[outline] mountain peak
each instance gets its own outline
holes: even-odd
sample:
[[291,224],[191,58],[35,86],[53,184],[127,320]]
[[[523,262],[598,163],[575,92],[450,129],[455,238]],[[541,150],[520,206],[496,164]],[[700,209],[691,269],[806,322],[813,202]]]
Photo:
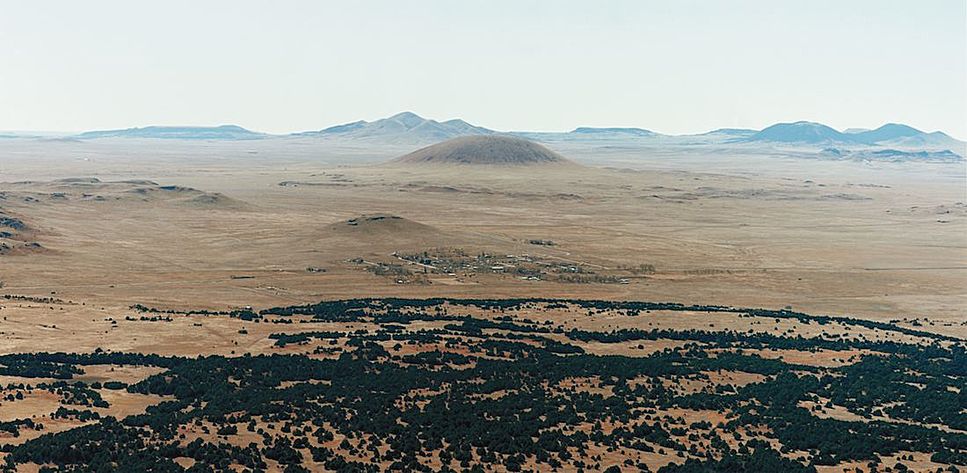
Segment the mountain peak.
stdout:
[[388,120],[398,122],[404,124],[405,126],[412,127],[418,126],[430,120],[428,120],[412,112],[405,111],[396,114],[384,120]]
[[494,134],[492,130],[476,126],[459,119],[453,119],[442,122],[424,118],[412,112],[404,111],[391,116],[370,122],[362,120],[330,127],[319,131],[294,134],[298,136],[313,136],[380,141],[402,144],[423,144],[434,143],[462,136]]
[[422,120],[424,118],[415,113],[410,111],[403,111],[389,117],[387,118],[394,119],[418,119]]

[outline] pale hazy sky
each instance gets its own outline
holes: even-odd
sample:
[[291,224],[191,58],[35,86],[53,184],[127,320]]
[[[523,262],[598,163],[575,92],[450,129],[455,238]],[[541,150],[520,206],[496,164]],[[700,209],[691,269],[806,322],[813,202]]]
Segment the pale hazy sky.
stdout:
[[206,125],[231,123],[267,132],[303,131],[359,119],[377,119],[406,109],[436,119],[460,118],[497,130],[566,130],[579,126],[637,126],[667,133],[701,132],[720,127],[762,127],[779,121],[816,120],[838,128],[877,126],[885,122],[903,122],[928,131],[939,130],[967,139],[967,8],[965,0],[705,1],[335,1],[42,1],[0,0],[0,130],[86,130],[162,124]]

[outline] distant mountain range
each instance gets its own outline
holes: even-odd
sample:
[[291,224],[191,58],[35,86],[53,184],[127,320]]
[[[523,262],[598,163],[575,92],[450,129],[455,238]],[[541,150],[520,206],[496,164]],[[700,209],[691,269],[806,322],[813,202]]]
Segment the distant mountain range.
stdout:
[[921,151],[935,153],[949,150],[958,157],[967,151],[967,144],[941,132],[925,132],[907,125],[890,123],[873,130],[850,128],[842,132],[821,123],[804,121],[776,124],[760,130],[724,128],[693,135],[665,135],[641,128],[619,127],[580,127],[568,132],[500,132],[471,124],[459,119],[440,121],[424,118],[411,112],[403,112],[387,118],[371,121],[361,120],[333,126],[324,129],[283,135],[272,135],[253,131],[234,125],[225,125],[214,127],[184,127],[152,126],[117,130],[91,131],[70,137],[75,139],[132,138],[198,140],[247,140],[273,138],[320,139],[337,141],[414,146],[432,144],[463,136],[504,134],[518,136],[543,142],[622,142],[674,146],[713,145],[726,147],[760,145],[779,147],[812,148],[818,151],[829,147],[849,151],[870,148],[915,153]]

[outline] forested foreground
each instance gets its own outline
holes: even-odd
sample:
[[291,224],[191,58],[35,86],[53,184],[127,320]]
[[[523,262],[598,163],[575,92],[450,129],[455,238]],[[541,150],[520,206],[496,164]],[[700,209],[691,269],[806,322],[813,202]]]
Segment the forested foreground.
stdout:
[[[830,466],[862,471],[904,471],[911,469],[954,471],[967,468],[967,358],[963,341],[889,323],[816,316],[794,312],[640,303],[532,300],[384,300],[332,301],[308,306],[197,315],[201,317],[236,317],[256,323],[279,323],[274,353],[253,356],[185,358],[126,353],[0,355],[0,375],[57,379],[59,384],[42,386],[81,400],[58,414],[76,420],[81,426],[2,446],[8,471],[30,463],[55,471],[413,471],[656,471],[669,472],[746,471],[811,471]],[[917,338],[917,343],[830,333],[816,337],[731,330],[620,329],[580,330],[522,315],[563,307],[586,316],[650,317],[652,310],[726,312],[773,323],[783,320]],[[90,413],[104,388],[165,397],[142,414],[118,418]],[[150,365],[164,370],[133,384],[89,385],[76,379],[86,366],[101,365]],[[794,364],[763,354],[771,349],[808,353],[860,353],[838,366]],[[590,355],[587,344],[640,347],[659,342],[672,344],[645,354]],[[0,423],[0,429],[14,435],[39,426],[20,420]]]

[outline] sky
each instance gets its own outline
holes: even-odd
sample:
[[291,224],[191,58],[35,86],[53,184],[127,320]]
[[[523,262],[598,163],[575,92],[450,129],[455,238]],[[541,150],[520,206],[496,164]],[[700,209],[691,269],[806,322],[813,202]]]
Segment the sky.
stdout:
[[777,122],[805,120],[822,122],[838,129],[902,122],[927,131],[941,130],[961,139],[967,138],[967,3],[963,0],[800,0],[458,1],[337,1],[167,0],[163,2],[85,0],[43,1],[0,0],[0,130],[75,131],[153,125],[200,125],[237,124],[254,130],[277,133],[311,130],[360,119],[373,120],[406,110],[439,120],[458,118],[496,130],[565,131],[580,126],[634,126],[672,134],[696,133],[722,127],[761,128]]

